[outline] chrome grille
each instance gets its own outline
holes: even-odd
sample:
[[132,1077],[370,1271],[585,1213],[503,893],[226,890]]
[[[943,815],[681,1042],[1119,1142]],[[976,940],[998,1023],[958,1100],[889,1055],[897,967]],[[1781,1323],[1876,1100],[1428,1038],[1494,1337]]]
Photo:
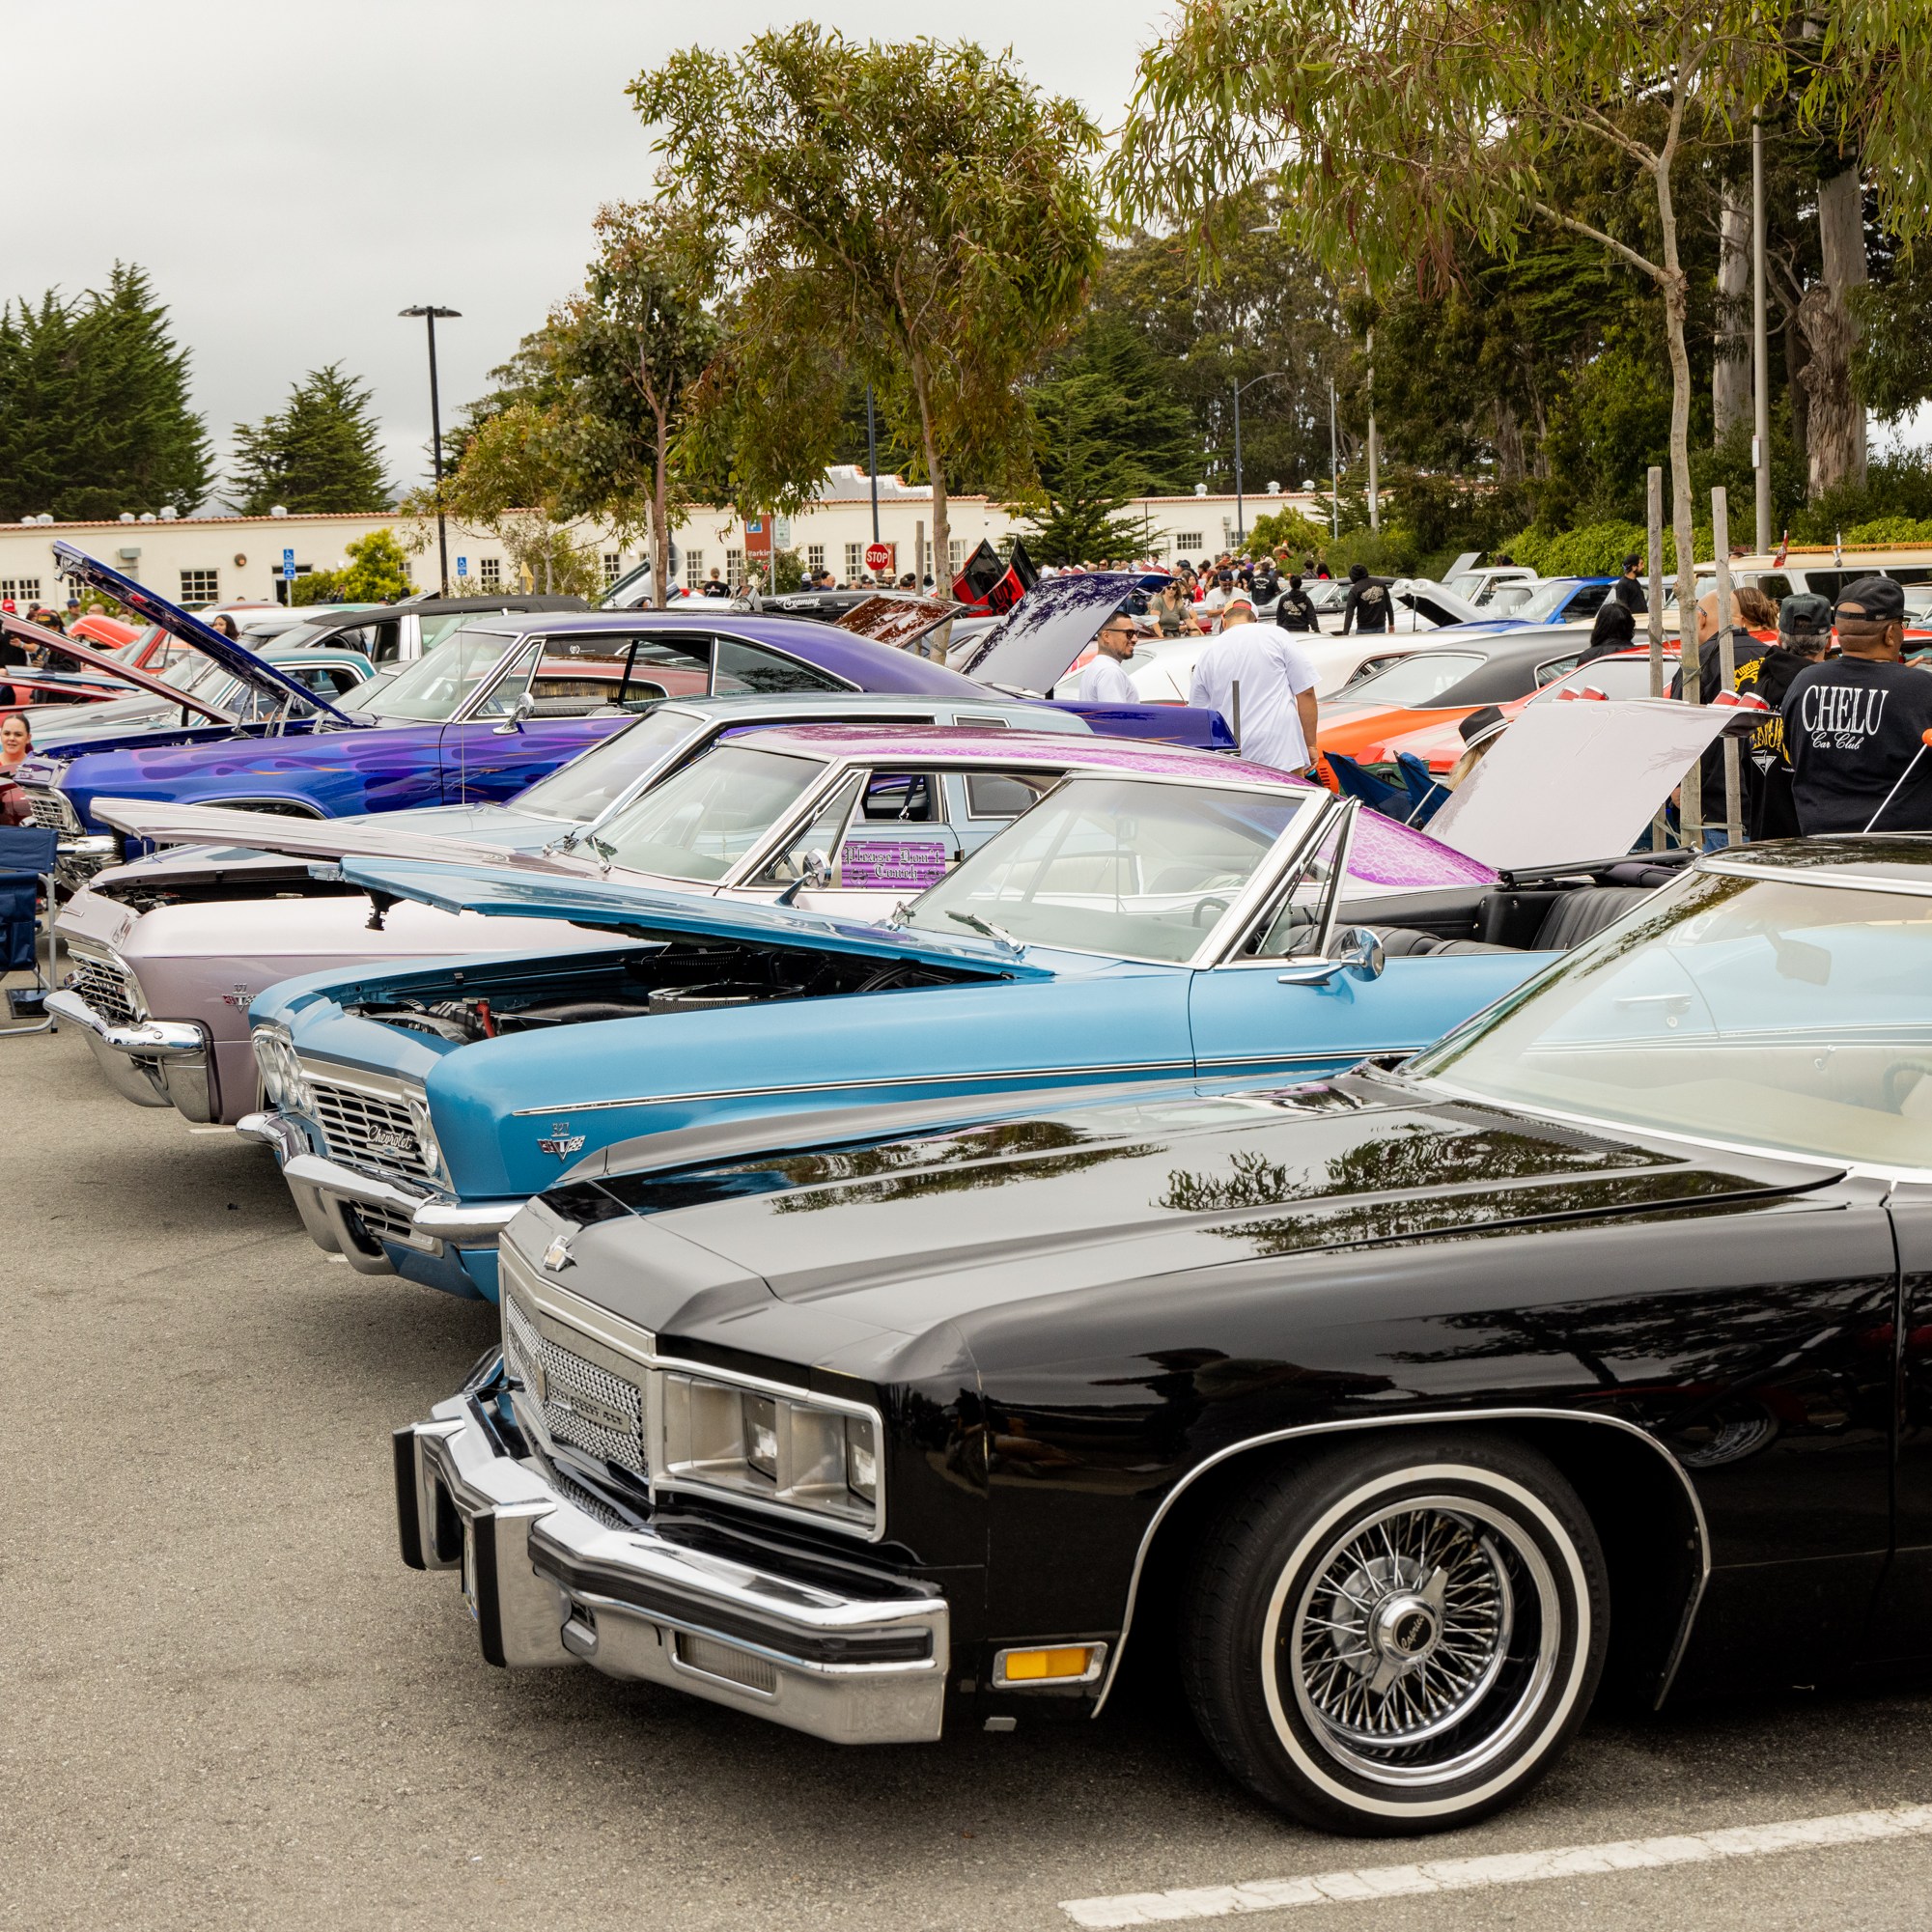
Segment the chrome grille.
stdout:
[[432,1245],[416,1232],[408,1216],[388,1206],[373,1203],[357,1202],[352,1204],[352,1211],[372,1240],[378,1243],[388,1241],[419,1251],[428,1250]]
[[24,791],[35,826],[54,829],[64,833],[76,834],[83,830],[80,819],[64,794],[55,789],[36,786],[24,786]]
[[118,1024],[133,1024],[141,1016],[141,997],[132,974],[117,960],[71,950],[72,968],[68,983],[99,1017]]
[[434,1171],[424,1158],[411,1109],[401,1099],[365,1090],[319,1076],[310,1063],[302,1063],[303,1078],[313,1093],[316,1117],[322,1133],[326,1151],[331,1158],[352,1165],[377,1167],[430,1181]]
[[[647,1480],[643,1388],[543,1335],[509,1293],[501,1300],[506,1361],[514,1377],[536,1402],[551,1441],[569,1445]],[[626,1423],[621,1431],[610,1423],[619,1417]]]

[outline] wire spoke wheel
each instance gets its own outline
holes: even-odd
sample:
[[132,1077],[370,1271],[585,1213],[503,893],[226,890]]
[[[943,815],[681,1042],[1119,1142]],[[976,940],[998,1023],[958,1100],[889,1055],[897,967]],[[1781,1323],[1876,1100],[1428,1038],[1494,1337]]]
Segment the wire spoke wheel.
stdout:
[[1336,1526],[1313,1562],[1301,1566],[1302,1585],[1270,1622],[1276,1696],[1297,1706],[1316,1743],[1343,1767],[1380,1782],[1413,1786],[1464,1778],[1508,1750],[1548,1687],[1561,1643],[1562,1622],[1554,1579],[1533,1535],[1507,1510],[1470,1495],[1413,1496],[1367,1511]]

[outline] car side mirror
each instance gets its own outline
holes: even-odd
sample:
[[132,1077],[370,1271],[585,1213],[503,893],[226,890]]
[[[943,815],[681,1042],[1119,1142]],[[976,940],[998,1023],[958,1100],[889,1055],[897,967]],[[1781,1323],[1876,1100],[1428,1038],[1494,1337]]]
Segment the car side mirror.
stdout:
[[806,852],[801,860],[801,882],[806,889],[818,890],[829,887],[832,878],[832,863],[825,850],[815,848]]
[[1285,985],[1325,985],[1344,971],[1363,980],[1373,980],[1381,975],[1386,966],[1385,954],[1380,939],[1372,930],[1364,927],[1342,928],[1335,936],[1333,957],[1301,963],[1278,975],[1278,982]]
[[524,720],[531,715],[535,708],[535,699],[527,690],[518,698],[509,716],[503,721],[493,727],[493,735],[516,735],[522,731]]

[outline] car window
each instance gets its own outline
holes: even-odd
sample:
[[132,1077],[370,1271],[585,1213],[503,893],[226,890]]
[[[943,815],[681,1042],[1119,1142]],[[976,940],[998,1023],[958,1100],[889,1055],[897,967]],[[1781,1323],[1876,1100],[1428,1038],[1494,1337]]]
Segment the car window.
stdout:
[[1764,573],[1757,575],[1756,586],[1764,595],[1775,602],[1778,602],[1794,594],[1790,578],[1779,573]]
[[[434,722],[451,719],[478,688],[495,677],[507,655],[518,647],[518,637],[509,633],[465,629],[399,672],[383,689],[358,707],[374,715]],[[523,662],[498,686],[482,715],[504,715],[523,690],[536,653],[525,651]]]
[[943,811],[938,798],[938,779],[928,773],[875,771],[868,780],[860,813],[867,822],[932,823],[943,820]]
[[965,782],[968,815],[973,818],[1016,819],[1029,809],[1058,781],[1054,777],[1041,774],[977,771],[966,773]]
[[796,882],[804,876],[807,854],[818,853],[829,870],[842,842],[868,773],[854,773],[836,789],[772,859],[763,866],[749,883],[755,886],[782,886]]
[[620,866],[660,876],[702,882],[715,882],[751,853],[825,775],[825,762],[757,750],[742,744],[718,745],[668,776],[613,815],[597,835],[599,853]]
[[1340,814],[1310,855],[1297,867],[1271,914],[1258,924],[1256,931],[1241,948],[1241,956],[1253,959],[1281,960],[1314,952],[1319,945],[1328,910],[1335,889],[1335,870],[1348,819]]
[[[1620,700],[1647,697],[1650,692],[1650,667],[1647,655],[1639,657],[1606,656],[1579,665],[1544,686],[1533,701],[1539,703],[1556,696],[1559,692],[1592,687],[1603,690],[1608,699]],[[1666,657],[1666,674],[1671,660]]]
[[593,820],[640,779],[666,766],[680,748],[697,737],[704,728],[687,713],[655,709],[518,795],[514,802],[517,810],[574,823]]
[[1601,583],[1585,586],[1579,590],[1564,609],[1565,622],[1592,617],[1608,599],[1613,586]]
[[714,690],[718,694],[768,694],[796,691],[840,690],[854,687],[849,683],[783,656],[732,638],[717,639]]
[[1546,660],[1535,667],[1534,676],[1535,684],[1539,688],[1553,683],[1577,666],[1581,652],[1572,652],[1559,657]]
[[952,938],[990,929],[1021,944],[1035,943],[1109,956],[1179,963],[1198,952],[1282,834],[1320,794],[1265,795],[1218,788],[1094,777],[1072,779],[962,862],[952,874],[919,897],[909,915],[914,926]]
[[1932,1167],[1932,1019],[1921,992],[1932,966],[1932,898],[1720,874],[1693,874],[1664,890],[1410,1064],[1415,1075],[1482,1099],[1647,1129],[1897,1167]]
[[[1580,586],[1574,578],[1562,578],[1527,587],[1525,597],[1507,605],[1507,615],[1529,622],[1571,621],[1580,616],[1591,614],[1609,593],[1610,585]],[[1597,592],[1596,601],[1586,608],[1577,601],[1586,588]],[[1498,594],[1493,607],[1500,614],[1504,609],[1504,596],[1511,587],[1506,586]]]
[[1394,706],[1422,706],[1485,664],[1487,658],[1477,653],[1433,651],[1413,653],[1348,689],[1350,701]]
[[456,631],[480,619],[501,618],[502,613],[470,611],[419,615],[417,619],[420,634],[419,653],[426,653]]

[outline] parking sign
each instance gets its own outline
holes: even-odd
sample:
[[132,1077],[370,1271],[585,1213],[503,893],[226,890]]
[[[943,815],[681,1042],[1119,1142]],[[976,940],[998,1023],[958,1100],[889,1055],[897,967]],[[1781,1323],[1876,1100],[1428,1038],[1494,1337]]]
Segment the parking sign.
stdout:
[[282,573],[285,580],[292,581],[296,575],[294,558],[295,554],[293,548],[285,548],[283,552]]
[[459,578],[467,578],[467,557],[459,556],[456,563],[456,573]]

